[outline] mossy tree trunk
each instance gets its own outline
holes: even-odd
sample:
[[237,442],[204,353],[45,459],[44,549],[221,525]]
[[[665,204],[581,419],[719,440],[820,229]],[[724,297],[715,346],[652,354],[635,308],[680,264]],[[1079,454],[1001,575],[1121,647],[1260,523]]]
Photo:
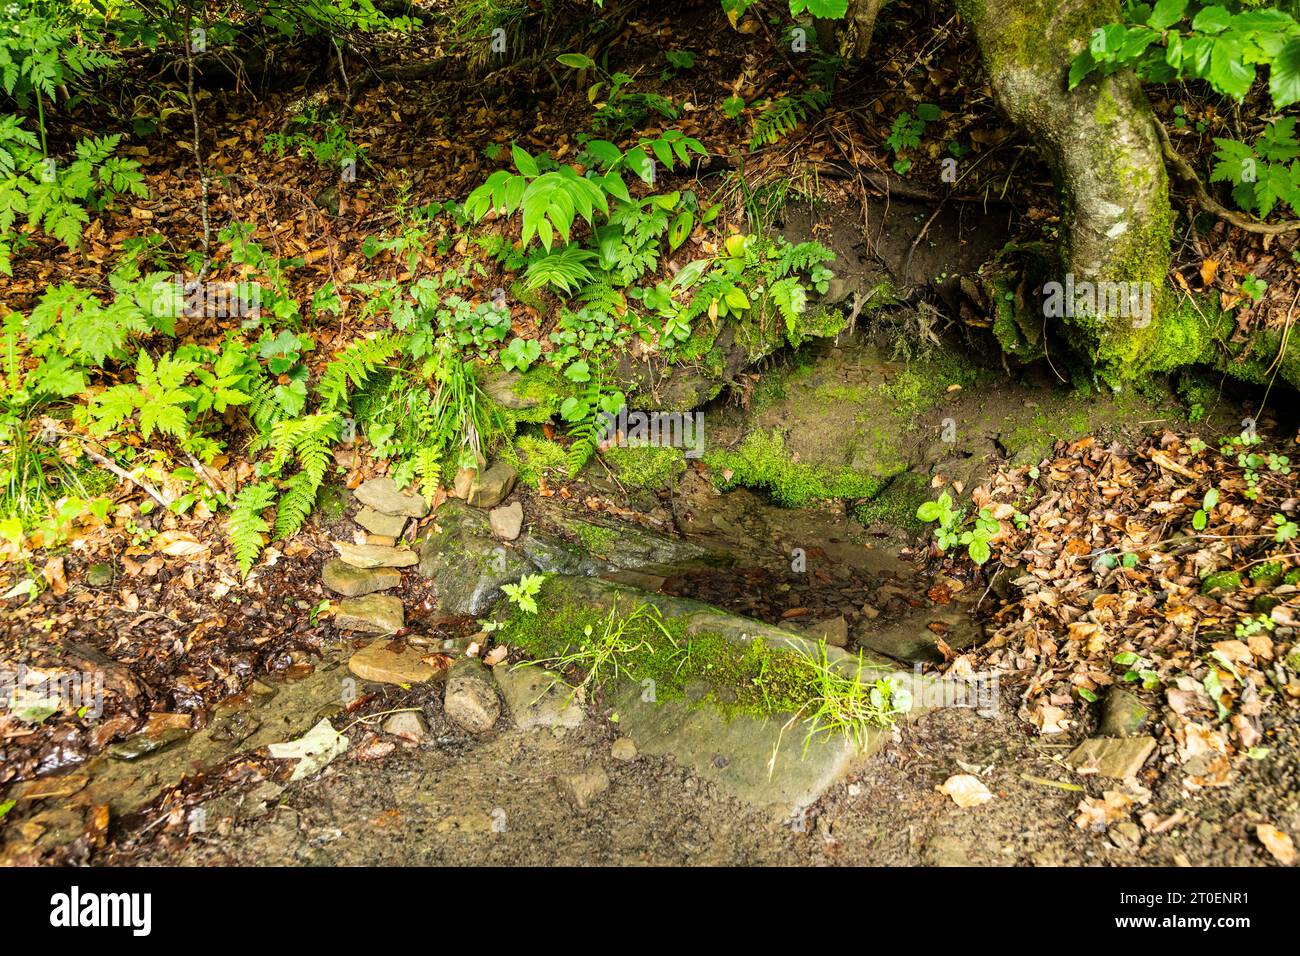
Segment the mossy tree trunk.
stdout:
[[[1127,71],[1082,83],[1072,91],[1068,89],[1069,63],[1085,47],[1094,28],[1120,19],[1120,0],[956,0],[958,10],[973,30],[998,104],[1027,133],[1050,166],[1063,200],[1065,221],[1055,271],[1063,285],[1068,273],[1075,284],[1134,283],[1150,292],[1151,311],[1137,316],[1071,308],[1076,314],[1061,316],[1074,347],[1089,354],[1109,379],[1129,377],[1148,368],[1147,355],[1165,351],[1160,307],[1169,263],[1173,216],[1155,118],[1135,76]],[[1039,317],[1052,314],[1035,304]]]

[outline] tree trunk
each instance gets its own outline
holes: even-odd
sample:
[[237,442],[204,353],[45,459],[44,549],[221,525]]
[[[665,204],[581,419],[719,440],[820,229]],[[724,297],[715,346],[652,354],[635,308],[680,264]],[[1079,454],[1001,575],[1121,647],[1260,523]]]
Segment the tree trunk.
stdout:
[[832,20],[820,19],[815,22],[819,45],[825,52],[842,55],[849,60],[864,60],[868,54],[877,17],[886,0],[849,0],[847,12],[843,20]]
[[[1062,196],[1065,222],[1053,275],[1066,293],[1049,302],[1057,287],[1046,288],[1039,317],[1061,318],[1070,341],[1089,356],[1111,382],[1175,364],[1180,330],[1162,320],[1173,220],[1166,173],[1154,118],[1136,77],[1128,71],[1086,81],[1071,91],[1066,88],[1070,61],[1085,47],[1093,28],[1120,18],[1120,0],[957,0],[958,10],[974,31],[998,104],[1014,122],[1026,131],[1047,161]],[[1121,295],[1135,294],[1118,308],[1105,294],[1117,286]],[[1092,289],[1092,297],[1077,292]]]

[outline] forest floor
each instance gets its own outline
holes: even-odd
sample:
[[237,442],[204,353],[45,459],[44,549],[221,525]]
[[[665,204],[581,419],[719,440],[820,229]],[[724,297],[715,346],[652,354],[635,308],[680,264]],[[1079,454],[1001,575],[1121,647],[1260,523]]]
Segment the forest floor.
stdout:
[[[901,725],[887,745],[794,817],[745,803],[668,757],[628,752],[606,701],[592,701],[581,727],[525,732],[504,719],[488,734],[470,734],[443,714],[443,683],[371,686],[341,707],[338,686],[357,640],[336,629],[319,572],[334,539],[349,537],[350,490],[382,469],[358,443],[338,446],[333,480],[307,530],[270,548],[251,576],[241,577],[213,512],[141,517],[134,485],[114,489],[119,519],[39,558],[40,593],[10,592],[0,613],[0,659],[50,674],[103,673],[107,707],[93,720],[68,709],[36,722],[0,713],[0,859],[8,863],[446,863],[1257,865],[1294,860],[1289,834],[1300,836],[1296,583],[1265,558],[1274,512],[1295,517],[1295,475],[1240,465],[1236,448],[1214,451],[1251,416],[1274,456],[1295,448],[1290,414],[1241,404],[1221,379],[1137,401],[1103,423],[1079,410],[1100,402],[1035,370],[908,409],[907,468],[927,489],[954,488],[950,462],[927,459],[923,432],[947,414],[982,422],[965,451],[964,493],[980,485],[1004,524],[1006,559],[996,572],[936,551],[908,513],[859,515],[840,501],[787,510],[696,462],[655,496],[623,489],[598,460],[576,481],[553,480],[517,490],[529,526],[563,509],[692,536],[703,532],[682,502],[764,509],[772,526],[847,527],[875,535],[856,550],[886,552],[904,571],[871,569],[804,593],[774,570],[779,541],[742,576],[704,576],[687,583],[690,594],[768,622],[835,615],[853,588],[851,627],[867,626],[861,604],[889,616],[942,611],[958,591],[981,595],[971,622],[989,642],[963,648],[925,634],[931,672],[997,671],[1001,690],[997,709],[942,708]],[[977,77],[974,49],[937,20],[930,31],[881,29],[882,62],[849,82],[792,137],[751,151],[754,115],[729,120],[719,106],[732,94],[751,101],[803,88],[800,64],[772,59],[766,39],[720,30],[716,3],[685,4],[672,19],[631,20],[600,42],[620,66],[682,109],[674,125],[705,143],[718,166],[668,180],[723,201],[725,221],[776,231],[794,200],[817,198],[807,230],[826,236],[845,212],[922,288],[991,238],[1041,239],[1060,221],[1047,173],[1000,119]],[[322,285],[434,275],[478,257],[480,293],[504,280],[498,264],[435,229],[420,236],[413,255],[366,248],[369,237],[402,235],[415,208],[465,198],[513,141],[563,160],[574,152],[571,117],[591,111],[584,89],[548,63],[485,71],[472,89],[447,76],[379,81],[370,63],[352,62],[347,115],[366,157],[358,182],[340,187],[333,169],[262,149],[307,100],[343,106],[343,83],[305,60],[291,88],[204,94],[207,160],[221,181],[211,205],[214,223],[249,222],[277,256],[302,258],[288,278],[299,299]],[[68,280],[99,285],[122,244],[148,234],[195,237],[199,184],[185,149],[131,146],[148,175],[150,197],[92,223],[82,253],[50,249],[19,259],[4,307],[28,310],[47,286]],[[1235,303],[1239,329],[1286,324],[1296,281],[1289,240],[1245,238],[1218,225],[1177,245],[1179,274],[1189,291],[1213,286]],[[1129,780],[1067,769],[1064,759],[1094,732],[1108,690],[1141,686],[1156,754]],[[477,632],[473,618],[440,611],[436,582],[408,571],[400,588],[406,631],[431,649]],[[300,737],[322,716],[350,732],[349,752],[310,779],[289,781],[293,767],[264,748]],[[777,363],[740,382],[709,411],[735,438],[786,413],[753,397],[780,370]],[[902,177],[885,142],[894,117],[924,101],[942,107]],[[313,366],[373,328],[344,302],[337,324],[317,326]],[[989,317],[965,301],[936,354],[973,353]],[[950,203],[938,186],[951,143],[973,160]],[[980,781],[992,799],[965,807],[937,788],[962,774]],[[548,310],[525,306],[512,314],[513,332],[541,338],[554,327]],[[424,719],[416,740],[383,731],[384,715],[410,707]],[[860,417],[899,413],[897,390],[853,406]],[[1224,499],[1196,541],[1188,530],[1211,487]],[[106,750],[147,735],[158,753],[115,761]],[[212,341],[225,329],[208,318],[177,329],[179,336]],[[1193,103],[1204,150],[1221,117]],[[1243,570],[1234,586],[1201,592],[1202,576]],[[1248,273],[1270,282],[1259,303],[1239,287]],[[692,69],[669,68],[665,51],[693,48]],[[21,565],[0,570],[0,592],[23,581]],[[219,261],[213,278],[239,278],[238,265]],[[573,795],[596,775],[589,799]]]

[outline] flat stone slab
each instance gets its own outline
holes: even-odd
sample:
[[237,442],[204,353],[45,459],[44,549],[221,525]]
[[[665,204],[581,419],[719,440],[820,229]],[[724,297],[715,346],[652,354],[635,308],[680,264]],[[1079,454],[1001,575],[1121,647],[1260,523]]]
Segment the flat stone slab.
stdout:
[[360,597],[347,598],[340,602],[335,618],[335,624],[340,630],[357,631],[366,633],[389,634],[395,633],[404,627],[404,609],[400,599],[392,595],[370,594]]
[[493,674],[511,716],[518,727],[524,730],[559,727],[576,728],[583,722],[585,714],[582,708],[573,696],[573,689],[557,675],[539,666],[512,667],[502,663],[493,669]]
[[429,513],[429,505],[422,497],[402,491],[391,478],[385,476],[364,481],[354,492],[355,497],[363,504],[379,512],[389,515],[399,515],[417,518],[422,518]]
[[[936,662],[943,659],[937,643],[940,638],[953,650],[960,651],[982,640],[983,634],[981,626],[955,602],[950,608],[934,608],[915,611],[887,623],[882,627],[870,629],[855,635],[859,644],[870,650],[897,660],[909,662]],[[948,628],[941,634],[933,631],[927,626],[932,623],[940,623]]]
[[779,815],[797,812],[811,804],[887,741],[891,733],[885,729],[869,731],[863,751],[858,751],[852,741],[843,736],[815,737],[804,752],[808,723],[801,720],[787,727],[787,717],[776,717],[766,720],[741,715],[728,718],[713,707],[684,700],[646,702],[642,687],[631,684],[613,695],[621,731],[633,740],[639,753],[673,757],[681,764],[749,804],[772,809]]
[[356,515],[354,519],[360,526],[373,534],[390,537],[395,539],[400,537],[409,519],[406,515],[392,515],[381,512],[367,506],[362,508]]
[[1135,776],[1156,748],[1156,739],[1149,737],[1127,738],[1103,738],[1099,737],[1083,741],[1066,759],[1067,766],[1081,774],[1096,773],[1106,777],[1122,780]]
[[338,551],[341,560],[356,568],[369,569],[386,567],[391,568],[410,566],[419,563],[419,557],[414,551],[382,545],[367,544],[361,545],[336,540],[333,544]]
[[380,640],[353,654],[348,663],[348,667],[356,676],[369,681],[399,685],[420,683],[430,680],[441,671],[424,661],[425,653],[413,647],[408,647],[401,651],[394,651],[389,648],[390,641]]
[[346,597],[357,597],[399,586],[401,582],[401,573],[393,568],[364,569],[355,567],[338,558],[333,558],[326,561],[322,569],[323,582],[330,589]]

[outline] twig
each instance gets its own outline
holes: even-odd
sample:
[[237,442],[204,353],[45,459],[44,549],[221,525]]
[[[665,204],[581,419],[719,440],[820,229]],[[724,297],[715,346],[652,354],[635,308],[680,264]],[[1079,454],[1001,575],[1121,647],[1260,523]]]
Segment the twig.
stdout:
[[78,436],[64,432],[63,434],[75,438],[82,443],[84,453],[94,462],[120,478],[136,486],[149,495],[159,504],[166,509],[173,503],[148,482],[131,474],[123,469],[109,458],[90,447],[86,440]]
[[1162,149],[1166,160],[1174,174],[1191,188],[1194,200],[1206,211],[1246,232],[1267,235],[1278,235],[1300,230],[1300,220],[1296,220],[1277,223],[1263,223],[1226,208],[1210,196],[1194,170],[1175,149],[1163,124],[1155,120],[1154,125],[1162,144]]
[[197,279],[202,282],[211,264],[211,228],[209,212],[209,181],[201,149],[200,136],[200,125],[195,94],[195,68],[193,44],[191,33],[193,21],[192,5],[187,5],[181,40],[184,46],[187,68],[187,96],[191,114],[193,130],[193,147],[196,165],[199,173],[201,192],[200,212],[203,231],[203,264]]

